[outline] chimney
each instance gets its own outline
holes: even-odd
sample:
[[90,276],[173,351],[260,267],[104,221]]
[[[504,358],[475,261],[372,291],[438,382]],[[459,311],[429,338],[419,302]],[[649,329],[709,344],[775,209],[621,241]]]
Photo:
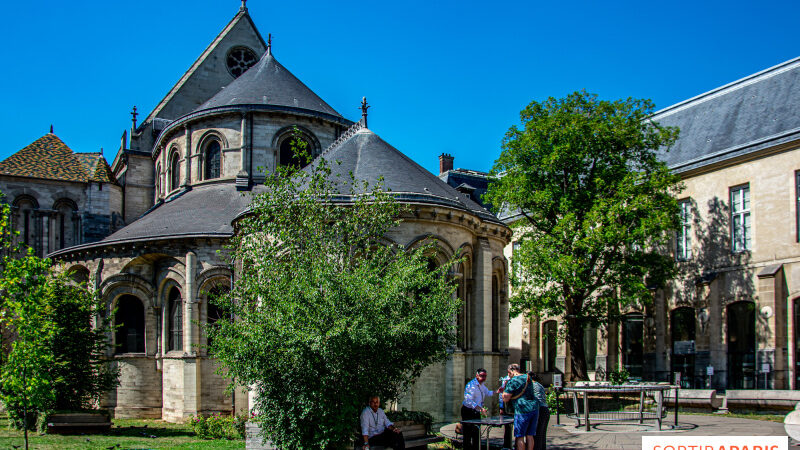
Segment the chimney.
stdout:
[[439,156],[440,170],[440,175],[448,171],[453,170],[453,165],[454,157],[449,154],[443,153]]

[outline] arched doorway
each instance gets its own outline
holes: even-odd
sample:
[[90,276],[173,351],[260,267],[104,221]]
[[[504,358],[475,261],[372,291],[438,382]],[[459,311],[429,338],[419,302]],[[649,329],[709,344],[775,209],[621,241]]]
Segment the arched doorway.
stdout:
[[642,314],[638,313],[633,313],[625,315],[622,325],[622,362],[629,374],[631,378],[641,379],[643,376],[643,324],[644,318]]
[[694,308],[688,307],[681,307],[673,310],[670,314],[671,346],[672,350],[671,361],[673,376],[673,381],[676,373],[680,374],[680,386],[684,388],[695,388],[695,353],[696,325],[695,312]]
[[755,319],[755,307],[753,302],[743,301],[730,304],[727,308],[727,363],[728,377],[727,388],[732,389],[755,389],[756,374],[755,369],[756,364]]
[[557,346],[557,322],[554,320],[548,320],[542,326],[542,335],[543,339],[542,352],[542,359],[544,372],[553,372],[556,368]]

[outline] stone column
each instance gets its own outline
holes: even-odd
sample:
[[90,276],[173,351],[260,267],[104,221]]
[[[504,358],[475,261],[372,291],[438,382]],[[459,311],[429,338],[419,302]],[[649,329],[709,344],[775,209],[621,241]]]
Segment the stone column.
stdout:
[[[492,254],[490,244],[486,238],[478,238],[476,261],[475,296],[475,306],[473,319],[474,327],[473,349],[483,355],[475,363],[489,370],[491,363],[491,356],[490,356],[492,340],[491,332],[492,328]],[[489,373],[489,379],[493,379],[497,374]]]
[[192,145],[191,126],[187,124],[184,126],[185,140],[184,162],[185,170],[184,179],[181,187],[188,187],[191,183],[191,165]]
[[184,406],[183,417],[199,414],[202,408],[202,359],[198,357],[199,333],[198,325],[196,323],[199,317],[198,300],[195,294],[196,268],[196,254],[190,251],[185,256],[184,315],[183,333],[184,345],[183,373],[184,379]]
[[[706,326],[709,340],[710,358],[710,366],[713,367],[714,375],[710,377],[709,388],[725,387],[727,384],[727,351],[725,339],[725,332],[726,328],[723,313],[722,301],[720,291],[723,279],[721,277],[714,280],[709,284],[708,299],[709,320]],[[702,368],[703,373],[706,373],[706,368]]]
[[240,144],[240,169],[236,177],[236,183],[237,189],[248,189],[250,185],[250,169],[252,153],[251,152],[251,139],[249,131],[250,126],[250,121],[247,113],[242,113],[241,117],[240,134],[241,139]]
[[653,312],[655,332],[655,381],[668,381],[672,382],[668,360],[668,345],[666,339],[667,329],[670,318],[665,298],[665,292],[659,289],[654,296],[654,305]]

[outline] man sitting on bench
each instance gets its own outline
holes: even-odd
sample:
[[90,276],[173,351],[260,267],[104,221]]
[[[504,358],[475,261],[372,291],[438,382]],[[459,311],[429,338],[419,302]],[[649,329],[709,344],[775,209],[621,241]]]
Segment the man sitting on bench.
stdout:
[[377,445],[388,446],[395,450],[405,450],[405,442],[401,431],[394,426],[388,419],[380,407],[380,400],[378,396],[372,396],[369,400],[369,406],[364,408],[360,416],[361,429],[364,442],[363,449],[369,449],[371,445]]

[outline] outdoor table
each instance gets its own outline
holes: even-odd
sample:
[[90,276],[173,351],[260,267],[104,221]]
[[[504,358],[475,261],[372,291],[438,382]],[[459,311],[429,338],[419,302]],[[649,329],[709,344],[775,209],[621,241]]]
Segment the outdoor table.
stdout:
[[[479,440],[482,433],[482,427],[487,425],[486,442],[486,450],[490,450],[489,430],[493,427],[502,427],[502,426],[514,423],[514,415],[501,415],[499,416],[489,417],[478,419],[461,420],[461,424],[476,424],[479,428]],[[480,440],[479,442],[479,448],[480,446]]]

